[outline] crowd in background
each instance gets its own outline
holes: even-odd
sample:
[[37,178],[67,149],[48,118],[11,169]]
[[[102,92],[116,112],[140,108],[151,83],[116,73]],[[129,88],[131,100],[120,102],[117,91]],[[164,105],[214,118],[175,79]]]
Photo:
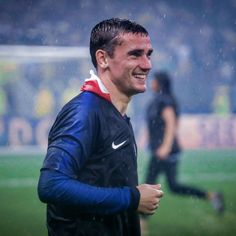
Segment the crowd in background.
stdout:
[[[145,26],[150,33],[155,52],[153,56],[153,72],[158,69],[165,69],[173,76],[175,92],[181,106],[183,113],[201,113],[236,112],[236,76],[235,71],[236,47],[235,17],[236,0],[221,1],[215,0],[201,0],[197,1],[179,0],[174,1],[168,0],[128,0],[113,1],[107,0],[77,0],[66,1],[44,0],[9,0],[0,2],[0,44],[5,45],[80,46],[89,46],[89,36],[91,27],[97,22],[105,18],[115,17],[130,18]],[[69,87],[73,89],[77,87],[79,92],[79,84],[75,82],[77,76],[82,80],[79,67],[74,61],[63,66],[59,64],[50,66],[34,63],[18,66],[11,68],[1,60],[0,65],[1,72],[0,95],[0,114],[4,114],[4,109],[13,114],[19,115],[23,114],[30,117],[39,117],[48,113],[56,112],[63,102],[59,102],[67,96]],[[48,108],[40,109],[40,104],[45,104],[46,99]],[[144,100],[140,98],[139,104]],[[12,77],[12,73],[18,74]],[[38,107],[35,111],[32,107]],[[70,74],[71,70],[75,74]]]

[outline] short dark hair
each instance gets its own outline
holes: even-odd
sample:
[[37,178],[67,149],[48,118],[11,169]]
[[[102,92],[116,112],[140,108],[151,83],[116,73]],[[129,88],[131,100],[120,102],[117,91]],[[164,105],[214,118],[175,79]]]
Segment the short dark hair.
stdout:
[[101,49],[106,51],[110,57],[112,57],[114,52],[115,47],[120,43],[119,38],[118,36],[123,33],[144,34],[142,35],[148,36],[148,33],[146,29],[142,26],[136,23],[126,19],[112,18],[103,21],[94,26],[94,27],[91,32],[90,41],[90,53],[92,61],[93,64],[96,69],[97,67],[97,63],[95,55],[97,50]]

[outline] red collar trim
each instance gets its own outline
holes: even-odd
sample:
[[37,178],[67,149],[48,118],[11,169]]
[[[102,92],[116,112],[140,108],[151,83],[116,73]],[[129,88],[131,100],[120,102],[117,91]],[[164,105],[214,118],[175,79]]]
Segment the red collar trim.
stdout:
[[102,92],[101,88],[100,88],[98,83],[97,80],[96,80],[88,79],[90,80],[85,80],[85,82],[81,88],[81,91],[89,91],[94,93],[105,99],[106,99],[106,100],[111,102],[110,94],[108,93],[106,93]]

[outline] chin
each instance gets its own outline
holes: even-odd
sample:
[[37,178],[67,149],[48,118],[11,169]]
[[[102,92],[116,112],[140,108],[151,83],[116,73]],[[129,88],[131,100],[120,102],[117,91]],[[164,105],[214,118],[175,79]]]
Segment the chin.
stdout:
[[139,92],[139,93],[143,93],[147,90],[145,89],[144,89]]
[[146,87],[141,87],[143,88],[138,88],[135,90],[135,94],[142,93],[144,93],[146,91]]
[[141,93],[146,91],[146,85],[143,85],[138,88],[138,89],[140,92]]

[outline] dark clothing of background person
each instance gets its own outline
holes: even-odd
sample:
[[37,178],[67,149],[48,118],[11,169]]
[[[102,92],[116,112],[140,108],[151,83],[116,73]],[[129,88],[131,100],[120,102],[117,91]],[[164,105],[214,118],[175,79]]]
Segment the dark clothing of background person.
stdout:
[[146,178],[146,183],[152,184],[156,182],[158,175],[162,172],[166,175],[169,188],[174,193],[182,195],[188,195],[195,196],[199,198],[206,198],[206,192],[196,188],[178,183],[177,176],[177,171],[181,149],[179,145],[177,136],[175,134],[168,156],[164,159],[159,158],[156,153],[156,151],[163,143],[164,136],[166,125],[165,121],[162,116],[164,109],[169,108],[173,109],[173,113],[176,121],[178,121],[179,115],[179,108],[175,97],[171,94],[171,90],[163,88],[165,85],[165,81],[159,81],[160,91],[155,93],[154,97],[148,105],[146,117],[149,136],[149,142],[151,154],[151,158],[148,166]]

